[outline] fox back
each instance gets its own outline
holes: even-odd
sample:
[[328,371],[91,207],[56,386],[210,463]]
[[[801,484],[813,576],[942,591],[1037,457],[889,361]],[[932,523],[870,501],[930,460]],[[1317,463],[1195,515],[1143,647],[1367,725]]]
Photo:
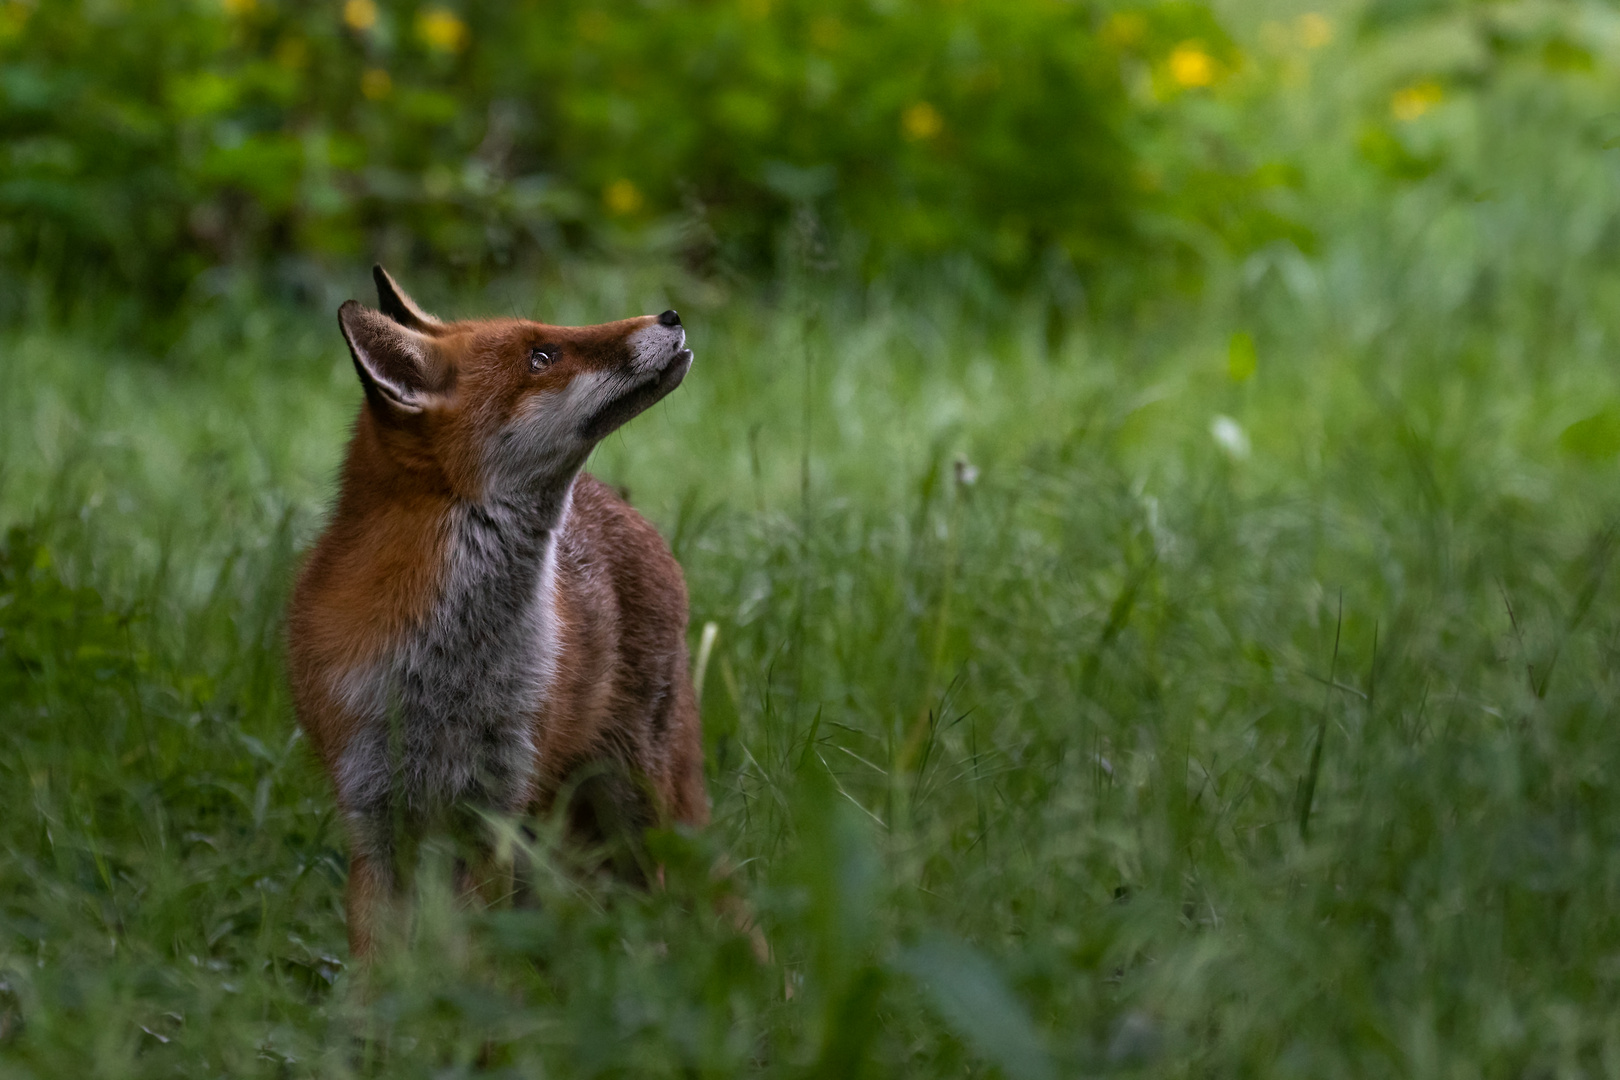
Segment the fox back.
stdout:
[[300,574],[289,612],[289,664],[299,721],[332,780],[352,847],[348,903],[352,949],[363,954],[370,945],[375,908],[397,888],[398,845],[467,811],[545,812],[562,792],[578,789],[567,810],[577,830],[595,839],[608,827],[638,829],[663,817],[695,825],[707,820],[697,711],[687,670],[687,600],[681,570],[657,532],[616,494],[580,469],[597,441],[677,387],[693,362],[675,312],[589,327],[555,327],[519,319],[446,323],[425,314],[377,266],[379,311],[345,303],[338,319],[364,391],[331,520]]

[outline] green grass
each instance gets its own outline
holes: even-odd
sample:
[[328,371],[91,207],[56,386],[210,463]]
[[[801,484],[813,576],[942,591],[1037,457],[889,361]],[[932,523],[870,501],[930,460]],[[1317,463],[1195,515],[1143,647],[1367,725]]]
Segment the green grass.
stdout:
[[[326,786],[297,739],[282,679],[279,613],[298,551],[314,536],[358,391],[328,315],[290,311],[198,336],[160,366],[55,332],[8,339],[3,506],[13,522],[0,588],[6,652],[0,865],[5,1076],[112,1075],[811,1074],[1084,1073],[1390,1075],[1603,1071],[1620,1055],[1620,740],[1615,740],[1615,466],[1563,431],[1615,394],[1595,320],[1569,330],[1553,377],[1453,314],[1457,345],[1432,355],[1402,344],[1440,337],[1420,319],[1363,347],[1259,320],[1256,374],[1234,382],[1228,337],[1240,323],[1214,302],[1148,321],[1157,332],[1090,326],[1050,353],[1037,312],[986,322],[951,307],[813,292],[775,302],[663,292],[659,282],[597,272],[536,310],[580,322],[680,302],[701,361],[678,395],[607,442],[592,463],[658,521],[687,567],[697,627],[720,626],[704,699],[715,823],[703,837],[664,837],[670,890],[639,897],[541,872],[539,910],[458,913],[429,872],[412,938],[360,994],[341,941],[342,848]],[[710,859],[728,852],[776,952],[764,967],[711,907]],[[1253,451],[1234,456],[1210,435],[1216,414],[1241,424]]]
[[[328,790],[295,731],[283,678],[280,613],[298,555],[316,534],[358,392],[327,302],[310,309],[221,304],[162,360],[129,354],[99,329],[11,329],[0,342],[0,525],[10,526],[0,573],[0,1076],[711,1075],[1575,1076],[1620,1074],[1620,582],[1620,371],[1615,159],[1586,127],[1599,83],[1504,82],[1501,91],[1432,118],[1450,164],[1423,182],[1351,181],[1353,140],[1326,134],[1301,189],[1321,243],[1309,257],[1281,247],[1212,270],[1201,299],[1168,299],[1132,314],[1074,314],[1056,336],[1044,297],[1003,305],[965,280],[919,291],[810,282],[728,293],[672,272],[573,266],[521,295],[422,295],[445,315],[517,310],[572,323],[679,306],[700,359],[681,391],[601,446],[592,464],[660,525],[687,569],[697,631],[719,626],[703,699],[715,824],[702,835],[657,837],[671,883],[651,896],[580,883],[544,863],[537,909],[460,912],[446,895],[443,853],[430,853],[411,936],[362,989],[342,946],[343,849]],[[775,952],[763,966],[715,907],[709,866],[725,853]],[[1277,128],[1344,133],[1355,125],[1330,109],[1279,97]]]

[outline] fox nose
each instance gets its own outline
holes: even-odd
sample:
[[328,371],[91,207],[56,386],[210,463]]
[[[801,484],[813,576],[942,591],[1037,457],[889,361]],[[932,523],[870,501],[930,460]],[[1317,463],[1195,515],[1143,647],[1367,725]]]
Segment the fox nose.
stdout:
[[677,312],[673,309],[668,309],[658,316],[658,320],[659,324],[667,327],[672,327],[681,325],[681,321]]

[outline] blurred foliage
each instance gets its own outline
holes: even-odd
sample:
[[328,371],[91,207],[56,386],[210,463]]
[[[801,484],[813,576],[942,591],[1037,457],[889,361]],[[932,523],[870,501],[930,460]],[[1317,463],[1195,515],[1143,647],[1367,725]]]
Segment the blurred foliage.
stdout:
[[1205,6],[1176,2],[1108,12],[1088,3],[961,0],[948,4],[878,4],[865,0],[711,0],[425,4],[348,0],[0,0],[0,265],[51,297],[95,283],[163,306],[184,294],[207,268],[279,266],[285,276],[373,257],[452,268],[463,278],[624,242],[682,256],[690,265],[755,273],[774,266],[784,237],[867,274],[905,260],[966,254],[1016,284],[1055,262],[1086,272],[1117,255],[1189,248],[1177,231],[1147,227],[1155,217],[1176,220],[1244,249],[1301,231],[1264,199],[1292,174],[1250,161],[1216,130],[1183,115],[1170,152],[1149,161],[1151,134],[1183,98],[1223,93],[1246,62]]
[[109,610],[95,588],[65,585],[56,571],[51,551],[27,527],[13,526],[0,543],[0,693],[20,705],[38,704],[37,688],[47,679],[64,679],[89,687],[131,678],[141,665],[129,629],[131,617]]

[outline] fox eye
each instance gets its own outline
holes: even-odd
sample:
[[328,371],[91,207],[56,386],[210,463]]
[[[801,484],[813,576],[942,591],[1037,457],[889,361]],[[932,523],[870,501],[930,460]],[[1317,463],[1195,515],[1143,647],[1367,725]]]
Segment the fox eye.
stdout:
[[554,357],[552,353],[540,347],[531,348],[529,356],[529,367],[531,372],[538,372],[553,361]]

